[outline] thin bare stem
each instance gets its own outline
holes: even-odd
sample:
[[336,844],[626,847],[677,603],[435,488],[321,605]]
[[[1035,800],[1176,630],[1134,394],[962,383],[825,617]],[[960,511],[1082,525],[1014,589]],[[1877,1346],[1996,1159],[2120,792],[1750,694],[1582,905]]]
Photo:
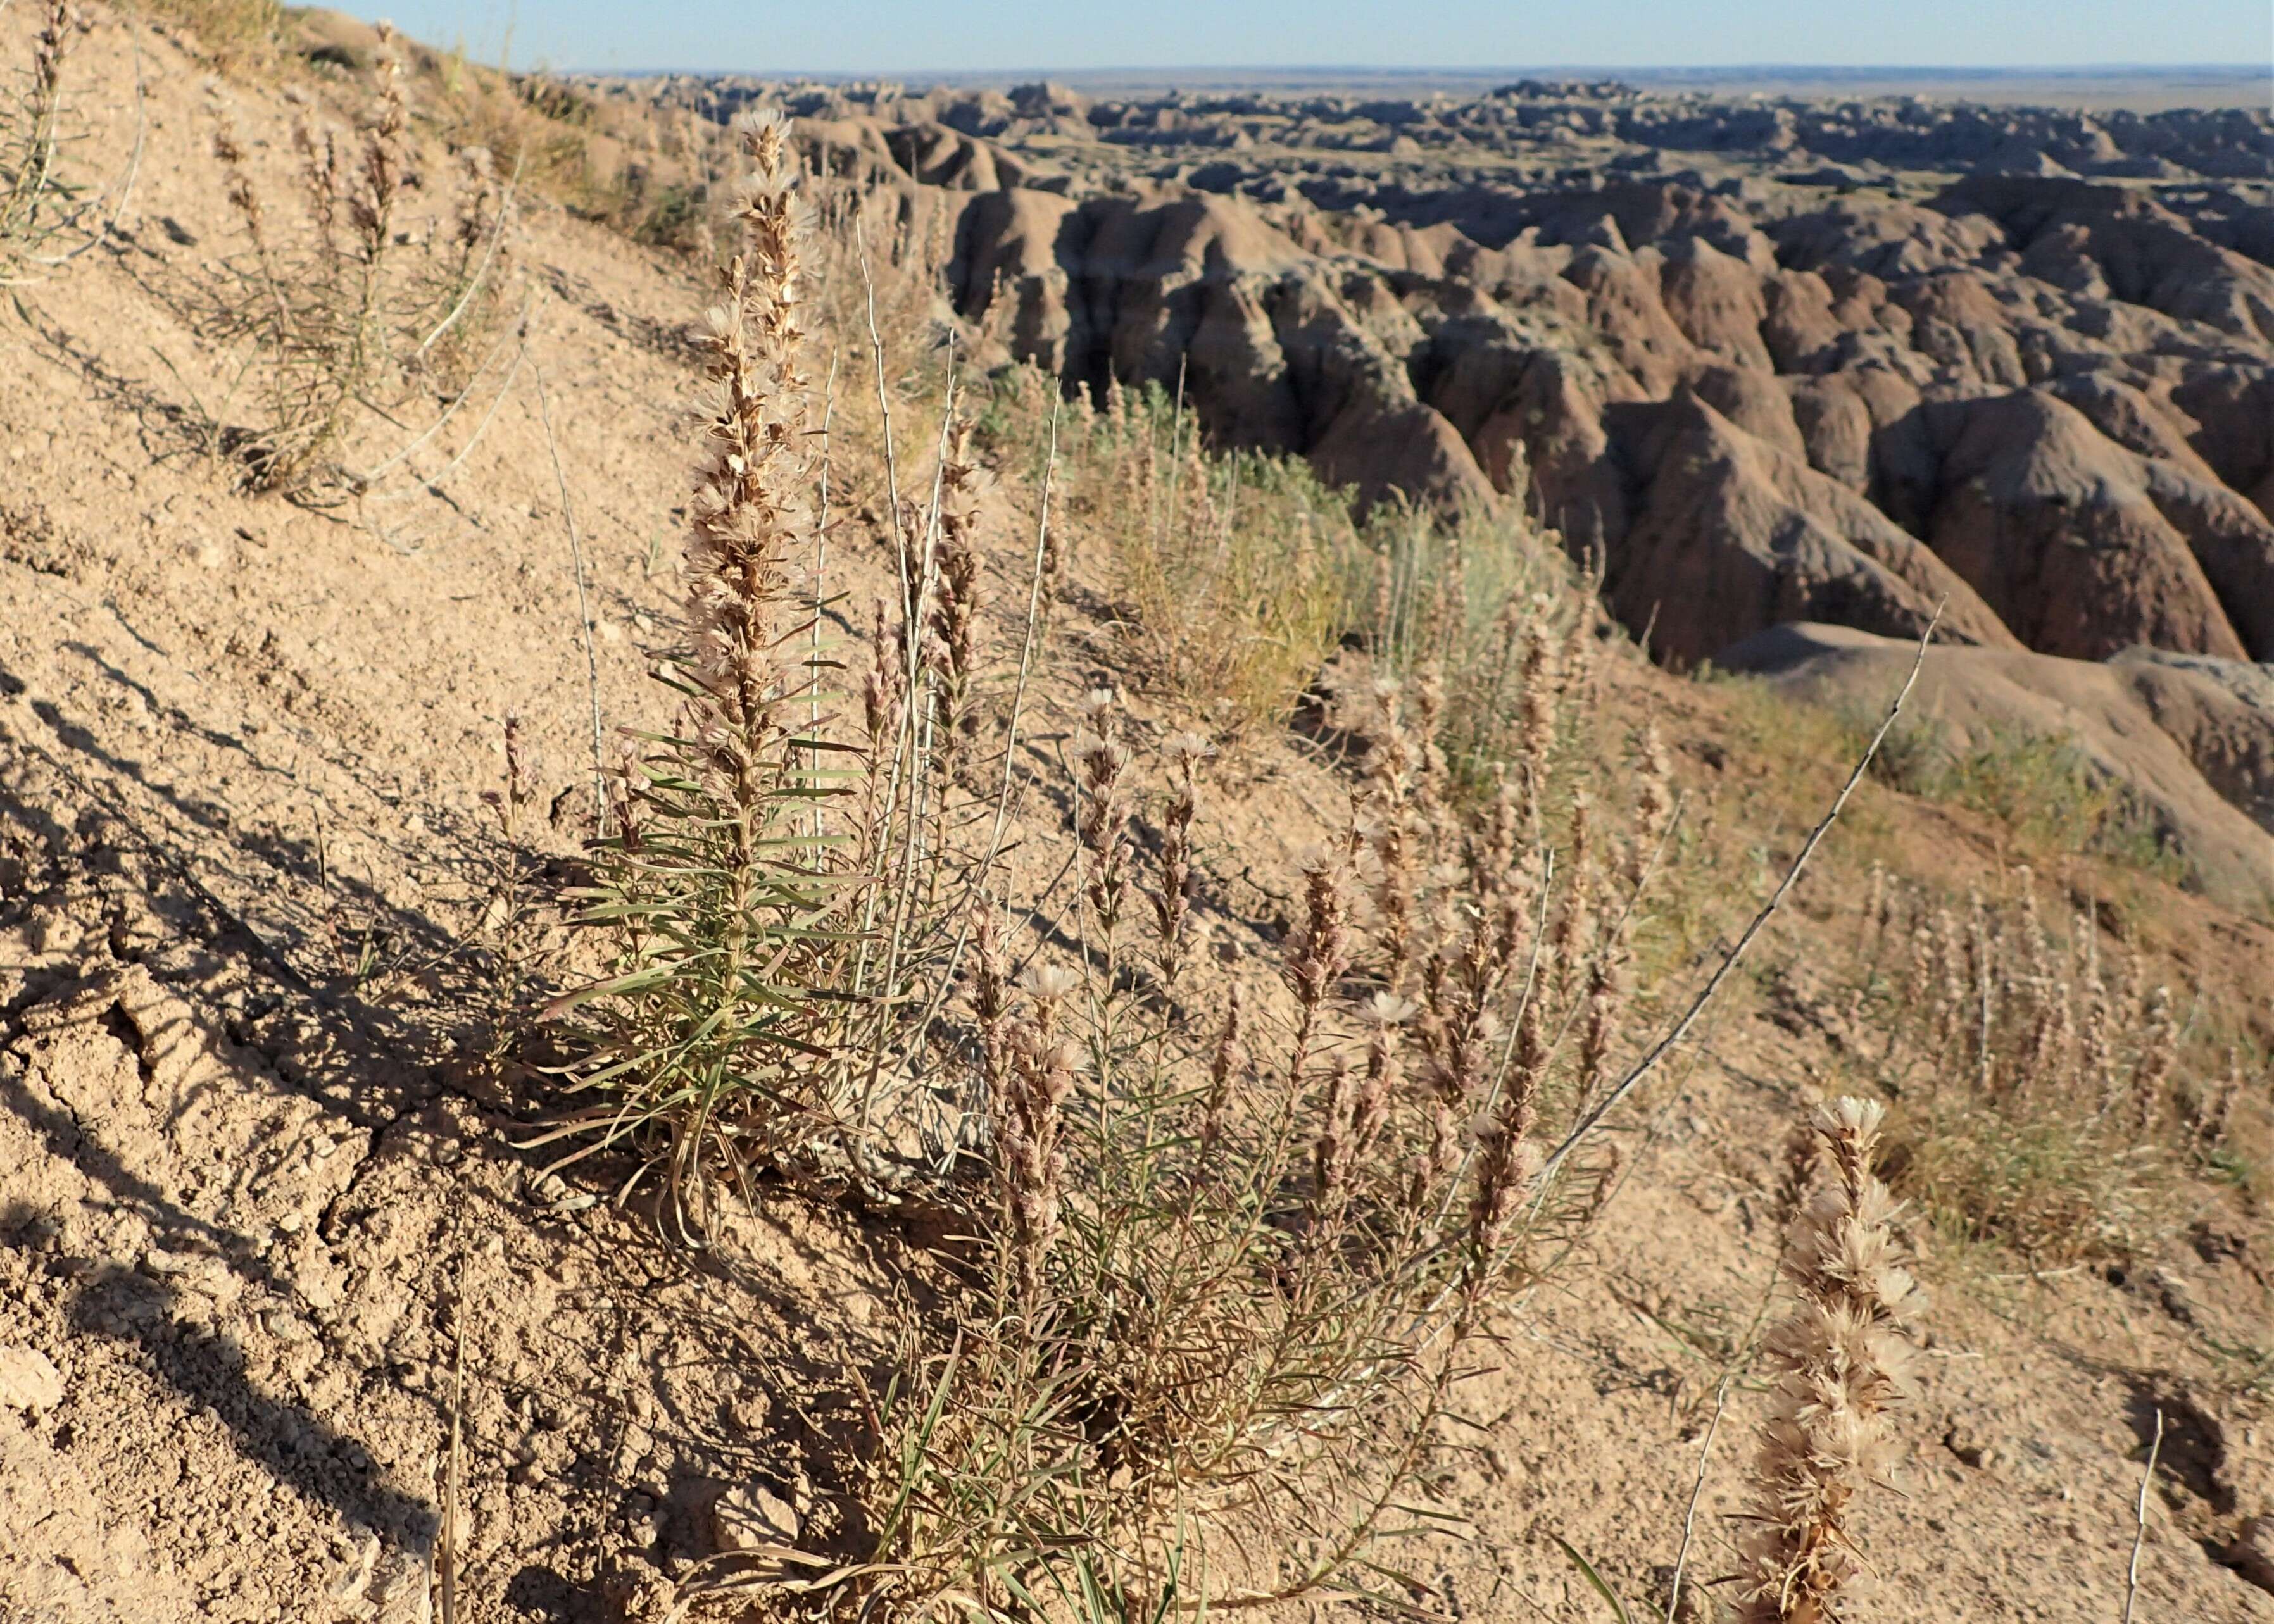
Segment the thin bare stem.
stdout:
[[2122,1624],[2132,1624],[2139,1589],[2140,1564],[2146,1535],[2149,1497],[2165,1433],[2165,1419],[2160,1405],[2154,1411],[2155,1427],[2151,1445],[2140,1481],[2135,1507],[2135,1532],[2127,1566],[2127,1592]]
[[1028,604],[1017,676],[1005,730],[1002,778],[997,792],[991,831],[984,855],[968,879],[964,898],[955,911],[964,922],[908,1051],[920,1054],[931,1026],[953,986],[970,934],[971,903],[985,885],[1000,854],[1006,826],[1019,734],[1031,670],[1039,643],[1040,618],[1052,479],[1056,463],[1058,410],[1054,402],[1050,420],[1050,453],[1043,482]]
[[526,152],[516,156],[514,170],[504,189],[481,260],[454,304],[414,350],[413,360],[421,359],[466,313],[483,285],[508,227]]
[[1713,1413],[1702,1443],[1697,1470],[1686,1508],[1682,1538],[1674,1569],[1664,1617],[1665,1624],[1675,1624],[1682,1598],[1687,1560],[1693,1541],[1696,1520],[1718,1430],[1723,1417],[1728,1389],[1736,1372],[1726,1372],[1717,1387]]
[[1919,642],[1913,665],[1890,706],[1888,712],[1822,819],[1814,827],[1781,880],[1677,1022],[1598,1103],[1585,1112],[1543,1164],[1542,1176],[1552,1173],[1595,1127],[1683,1041],[1759,934],[1778,912],[1864,777],[1897,720],[1918,678],[1943,606],[1940,603]]
[[463,1560],[463,1439],[465,1350],[466,1327],[470,1316],[466,1259],[461,1253],[454,1327],[449,1431],[442,1489],[442,1515],[435,1543],[437,1612],[442,1624],[457,1624],[460,1570]]
[[581,542],[574,515],[573,504],[551,418],[541,365],[532,369],[541,419],[562,506],[565,529],[571,555],[587,672],[596,824],[605,823],[606,805],[602,715],[593,629]]

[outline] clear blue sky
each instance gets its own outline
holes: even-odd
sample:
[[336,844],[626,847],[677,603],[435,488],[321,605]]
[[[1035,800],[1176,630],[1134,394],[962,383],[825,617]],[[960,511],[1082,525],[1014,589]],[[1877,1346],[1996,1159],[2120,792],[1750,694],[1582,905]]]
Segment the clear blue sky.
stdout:
[[668,67],[703,71],[891,72],[1190,66],[1714,66],[1737,64],[2005,66],[2168,64],[2265,64],[2274,54],[2274,3],[2257,0],[1124,0],[1105,5],[1071,0],[346,0],[351,11],[388,16],[412,35],[442,47],[456,43],[494,63],[511,25],[512,65],[599,70]]

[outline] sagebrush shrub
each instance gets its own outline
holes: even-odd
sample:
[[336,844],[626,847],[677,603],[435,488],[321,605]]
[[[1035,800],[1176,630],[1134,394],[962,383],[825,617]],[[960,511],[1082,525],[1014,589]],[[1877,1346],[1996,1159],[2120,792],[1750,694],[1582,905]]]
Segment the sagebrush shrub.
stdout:
[[[1241,638],[1187,614],[1156,672],[1207,671],[1197,692],[1273,695],[1254,711],[1202,706],[1229,736],[1314,693],[1344,766],[1350,814],[1299,862],[1283,951],[1270,964],[1209,951],[1231,851],[1209,806],[1217,738],[1149,726],[1114,691],[1090,691],[1058,741],[1062,779],[1016,749],[1067,555],[1042,523],[1020,588],[996,584],[975,525],[985,480],[951,357],[928,422],[877,352],[874,422],[890,470],[896,408],[936,441],[928,498],[890,490],[870,510],[888,530],[896,584],[866,615],[865,652],[824,640],[829,407],[817,413],[808,322],[846,248],[872,278],[864,237],[817,250],[779,120],[749,124],[737,252],[711,321],[712,408],[687,563],[690,658],[671,672],[681,718],[634,748],[586,904],[612,972],[559,1003],[576,1024],[571,1156],[628,1151],[627,1189],[654,1177],[666,1222],[700,1239],[757,1169],[947,1209],[955,1236],[883,1369],[848,1367],[871,1425],[847,1485],[859,1558],[846,1567],[720,1563],[698,1582],[788,1583],[853,1613],[1132,1618],[1367,1585],[1379,1541],[1414,1528],[1413,1500],[1455,1389],[1556,1238],[1585,1221],[1604,1165],[1570,1125],[1598,1107],[1631,1058],[1632,941],[1675,808],[1665,753],[1645,735],[1629,761],[1598,748],[1592,716],[1601,650],[1592,600],[1520,526],[1472,522],[1445,539],[1409,512],[1361,530],[1339,500],[1283,466],[1177,447],[1178,502],[1276,492],[1346,538],[1307,561],[1342,606],[1269,652],[1269,674],[1209,663]],[[1142,469],[1158,403],[1058,410],[1077,483]],[[1175,568],[1273,549],[1224,515],[1193,531]],[[878,352],[866,284],[832,305]],[[990,393],[1035,419],[1041,394],[999,375]],[[1013,671],[996,635],[1024,624]]]

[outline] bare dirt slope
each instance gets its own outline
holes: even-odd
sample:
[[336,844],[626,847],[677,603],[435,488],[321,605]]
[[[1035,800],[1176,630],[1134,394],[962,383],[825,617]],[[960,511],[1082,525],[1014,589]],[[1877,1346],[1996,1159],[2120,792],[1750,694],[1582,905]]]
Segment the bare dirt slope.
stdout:
[[[536,895],[563,876],[590,813],[590,704],[572,525],[591,605],[598,703],[608,725],[654,719],[643,658],[674,643],[674,508],[683,500],[685,357],[673,334],[703,297],[685,271],[534,203],[518,251],[532,293],[526,356],[489,432],[447,479],[321,514],[245,496],[182,432],[185,402],[224,394],[232,360],[203,349],[152,290],[230,237],[192,56],[142,34],[144,151],[133,196],[109,244],[24,290],[0,343],[0,1619],[423,1620],[453,1422],[463,1433],[464,1617],[560,1620],[659,1617],[666,1582],[719,1541],[719,1505],[787,1508],[825,1545],[848,1401],[843,1359],[870,1347],[913,1239],[901,1227],[778,1191],[710,1257],[675,1252],[596,1185],[543,1181],[510,1140],[546,1109],[537,1079],[493,1064],[501,866],[515,861],[483,796],[504,785],[504,722],[517,714],[538,795],[517,847]],[[1908,1493],[1871,1506],[1861,1618],[2104,1620],[2120,1611],[2142,1440],[2159,1404],[2172,1419],[2142,1568],[2142,1617],[2274,1618],[2274,1598],[2223,1561],[2249,1517],[2274,1512],[2274,1431],[2221,1382],[2208,1344],[2263,1335],[2268,1240],[2219,1229],[2150,1279],[2004,1280],[1974,1272],[1936,1308],[1924,1395],[1905,1422]],[[1440,1492],[1474,1532],[1399,1553],[1454,1618],[1604,1617],[1553,1541],[1568,1538],[1632,1598],[1662,1595],[1712,1401],[1710,1347],[1750,1316],[1770,1267],[1760,1221],[1779,1128],[1831,1052],[1818,1019],[1772,999],[1730,1008],[1629,1135],[1631,1171],[1589,1244],[1517,1324],[1469,1402],[1480,1427],[1448,1440]],[[1269,880],[1336,797],[1324,768],[1264,741],[1220,838]],[[126,151],[136,126],[128,29],[100,11],[79,56],[96,151]],[[1733,1391],[1708,1475],[1692,1574],[1719,1574],[1751,1402]],[[1712,756],[1712,706],[1638,665],[1623,677]],[[284,163],[285,109],[252,86],[231,90],[260,164]],[[1216,905],[1233,919],[1257,901],[1219,876]],[[857,568],[876,538],[857,520],[846,544]]]

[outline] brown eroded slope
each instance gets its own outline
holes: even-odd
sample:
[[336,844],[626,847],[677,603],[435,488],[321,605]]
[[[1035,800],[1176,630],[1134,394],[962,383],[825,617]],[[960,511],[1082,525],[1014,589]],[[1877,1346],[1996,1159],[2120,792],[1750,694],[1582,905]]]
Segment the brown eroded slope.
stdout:
[[[858,108],[835,96],[814,139],[840,153],[857,130],[880,152],[907,146],[887,119],[917,109],[975,151],[993,140],[1047,152],[1062,165],[1037,186],[989,187],[969,163],[912,170],[832,159],[832,169],[904,188],[908,210],[952,242],[954,303],[1025,358],[1093,393],[1144,383],[1182,394],[1219,442],[1304,454],[1329,481],[1440,507],[1520,500],[1562,530],[1575,554],[1600,558],[1609,606],[1658,656],[1686,667],[1778,624],[1819,620],[1886,636],[1916,635],[1939,605],[1946,640],[2080,660],[2150,649],[2233,664],[2274,660],[2274,214],[2264,186],[2084,179],[1992,162],[1872,191],[1739,174],[1479,186],[1417,157],[1370,194],[1320,182],[1284,151],[1231,160],[1238,184],[1133,176],[1094,155],[1126,125],[1096,123],[1082,144],[1078,97],[1041,117],[982,116],[983,96]],[[2226,843],[2215,866],[2261,890],[2274,852]],[[2249,698],[2231,723],[2263,749],[2274,718]],[[2039,725],[2066,730],[2085,719],[2057,702],[2034,708]],[[1728,145],[1740,152],[1758,135],[1733,118]],[[2097,172],[2126,175],[2109,137]],[[2264,146],[2263,127],[2209,120]],[[1456,108],[1413,117],[1463,128]]]
[[[1992,616],[2027,648],[2097,658],[2134,643],[2230,658],[2274,658],[2267,370],[2274,341],[2274,216],[2265,181],[2274,134],[2252,114],[2111,116],[1865,102],[1734,106],[1602,87],[1523,83],[1486,98],[1389,102],[1263,94],[1094,102],[1050,86],[994,93],[813,90],[728,79],[599,82],[603,95],[719,111],[757,98],[808,115],[817,139],[877,153],[866,174],[950,192],[958,307],[975,316],[1000,293],[1014,308],[998,323],[1014,350],[1082,385],[1185,382],[1224,440],[1308,454],[1334,479],[1447,503],[1520,492],[1580,545],[1600,545],[1630,627],[1659,609],[1657,649],[1694,662],[1815,598],[1820,618],[1899,631],[1956,586],[1954,630],[1996,645]],[[1866,501],[1948,568],[1899,569],[1910,591],[1884,582],[1892,538],[1865,532],[1831,490],[1763,462],[1780,451]],[[1782,580],[1693,607],[1695,583],[1724,569]],[[1729,424],[1698,442],[1699,402]],[[1227,149],[1198,169],[1169,154]],[[1049,168],[1020,180],[1001,154]]]

